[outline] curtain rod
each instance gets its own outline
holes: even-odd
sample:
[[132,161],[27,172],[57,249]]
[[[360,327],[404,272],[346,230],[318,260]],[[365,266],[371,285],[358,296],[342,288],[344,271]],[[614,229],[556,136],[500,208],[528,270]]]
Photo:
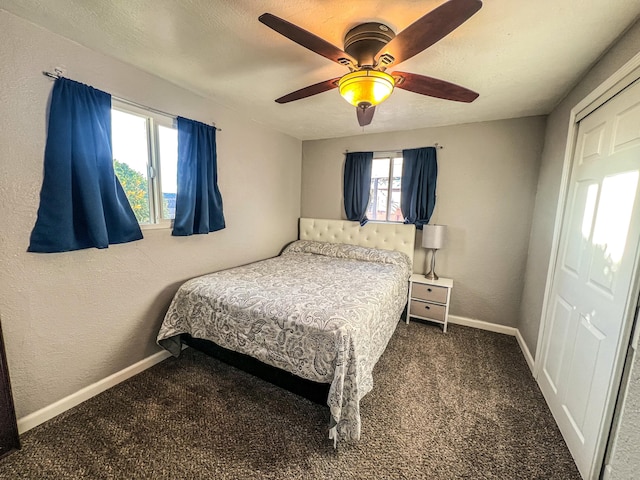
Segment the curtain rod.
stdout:
[[[112,96],[112,98],[122,103],[135,107],[141,108],[149,111],[155,113],[171,117],[176,119],[177,115],[160,110],[116,96]],[[46,76],[55,79],[64,78],[62,74],[56,69],[56,73],[53,73],[46,71],[41,72]],[[220,128],[216,127],[215,123],[212,123],[212,125],[218,132],[223,130]]]
[[[374,152],[374,153],[381,152],[402,152],[403,149],[389,149],[387,150],[382,150]],[[437,143],[434,143],[433,147],[437,149],[444,149],[444,146],[436,142]],[[349,151],[347,148],[344,153],[349,153]]]

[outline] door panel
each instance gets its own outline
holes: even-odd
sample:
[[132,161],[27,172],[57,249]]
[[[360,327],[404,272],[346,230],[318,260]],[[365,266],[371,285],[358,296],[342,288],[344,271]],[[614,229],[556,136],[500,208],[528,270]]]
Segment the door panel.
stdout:
[[581,182],[577,182],[573,201],[570,205],[570,220],[568,221],[567,238],[567,244],[563,254],[564,258],[563,265],[565,269],[578,275],[581,263],[585,253],[588,249],[590,236],[598,189],[598,184],[589,179]]
[[602,183],[602,191],[598,209],[592,243],[596,247],[591,263],[589,275],[589,282],[593,288],[601,288],[603,294],[614,296],[614,283],[628,238],[630,222],[637,190],[638,178],[638,170],[605,177]]
[[613,383],[614,370],[623,349],[623,333],[629,309],[629,291],[636,265],[640,235],[640,197],[638,185],[640,177],[640,83],[626,89],[580,121],[566,205],[562,222],[557,260],[553,275],[549,306],[541,351],[542,373],[538,379],[542,391],[581,473],[584,478],[594,478],[599,472],[603,441],[606,436],[612,408],[618,386]]
[[626,148],[632,148],[640,145],[640,103],[636,103],[616,116],[614,128],[614,153]]
[[550,341],[543,368],[543,372],[547,377],[550,385],[555,393],[557,389],[556,385],[560,376],[560,370],[562,365],[567,343],[567,334],[573,310],[571,306],[560,297],[557,297],[552,319]]
[[593,384],[595,368],[598,359],[601,343],[606,337],[602,332],[592,325],[586,316],[580,315],[574,346],[572,362],[568,378],[566,404],[566,408],[579,433],[583,433],[586,408]]
[[602,123],[592,128],[590,131],[584,133],[582,140],[582,147],[581,152],[577,159],[578,164],[582,164],[586,161],[598,159],[602,157],[604,135],[606,123]]

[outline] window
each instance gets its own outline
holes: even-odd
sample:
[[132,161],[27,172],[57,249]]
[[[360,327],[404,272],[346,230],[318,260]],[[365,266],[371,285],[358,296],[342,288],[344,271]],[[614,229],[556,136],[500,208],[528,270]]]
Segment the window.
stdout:
[[170,221],[175,217],[175,203],[177,187],[177,130],[174,125],[174,119],[139,108],[131,107],[114,100],[112,110],[112,141],[114,170],[127,196],[138,222],[142,225],[170,225]]
[[401,190],[402,165],[403,159],[400,153],[395,154],[382,157],[374,158],[372,162],[372,168],[370,198],[367,210],[367,217],[371,220],[395,222],[403,222],[404,218],[400,208]]

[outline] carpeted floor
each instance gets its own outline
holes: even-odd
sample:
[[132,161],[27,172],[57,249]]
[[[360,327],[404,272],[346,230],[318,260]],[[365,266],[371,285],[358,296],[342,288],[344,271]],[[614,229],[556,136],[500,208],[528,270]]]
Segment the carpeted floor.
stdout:
[[0,478],[55,479],[85,478],[98,479],[468,479],[580,479],[579,474],[514,338],[454,325],[444,335],[436,326],[414,322],[409,325],[401,323],[374,372],[375,389],[362,400],[362,441],[339,445],[335,451],[327,436],[328,413],[326,409],[189,349],[178,359],[169,359],[21,436],[23,449],[0,462]]

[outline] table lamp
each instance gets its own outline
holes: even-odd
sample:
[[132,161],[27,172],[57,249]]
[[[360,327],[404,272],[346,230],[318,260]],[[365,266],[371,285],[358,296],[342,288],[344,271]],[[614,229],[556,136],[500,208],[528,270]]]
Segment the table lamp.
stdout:
[[422,247],[424,248],[431,249],[432,253],[431,258],[431,267],[428,273],[425,274],[425,278],[432,280],[437,280],[438,277],[435,271],[435,258],[437,250],[443,247],[445,239],[446,229],[446,225],[427,224],[423,226]]

